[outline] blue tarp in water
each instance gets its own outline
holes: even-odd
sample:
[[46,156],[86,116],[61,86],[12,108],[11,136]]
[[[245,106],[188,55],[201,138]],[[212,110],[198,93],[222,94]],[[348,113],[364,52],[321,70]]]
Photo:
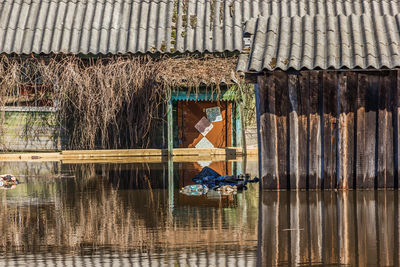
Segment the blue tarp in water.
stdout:
[[201,172],[192,179],[196,184],[200,184],[205,185],[210,189],[217,189],[220,187],[225,185],[236,186],[238,190],[247,190],[246,183],[254,183],[260,180],[256,177],[253,179],[248,179],[251,177],[248,175],[240,175],[239,177],[226,175],[227,176],[222,176],[218,173],[212,169],[208,167],[204,167]]

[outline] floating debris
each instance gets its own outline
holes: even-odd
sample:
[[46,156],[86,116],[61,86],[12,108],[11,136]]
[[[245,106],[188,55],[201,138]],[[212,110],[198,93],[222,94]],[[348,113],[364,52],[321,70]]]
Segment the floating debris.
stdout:
[[237,194],[237,186],[225,185],[223,186],[222,186],[216,189],[216,191],[217,191],[222,195],[226,195]]
[[186,195],[192,196],[196,196],[200,195],[207,194],[209,189],[208,188],[207,186],[198,184],[194,184],[196,185],[190,185],[183,187],[180,191],[180,193],[182,193]]
[[19,183],[18,179],[14,176],[10,174],[3,174],[5,175],[0,175],[0,189],[11,189],[15,188],[18,183],[19,185]]
[[[256,183],[260,180],[256,177],[254,179],[250,179],[250,175],[246,174],[237,176],[233,175],[222,176],[218,173],[212,169],[208,167],[204,167],[201,172],[192,179],[196,184],[194,185],[189,185],[183,188],[180,192],[189,195],[196,195],[207,194],[209,190],[213,190],[217,191],[222,195],[226,195],[235,194],[239,191],[243,190],[247,190],[247,183]],[[208,190],[204,190],[205,187]]]

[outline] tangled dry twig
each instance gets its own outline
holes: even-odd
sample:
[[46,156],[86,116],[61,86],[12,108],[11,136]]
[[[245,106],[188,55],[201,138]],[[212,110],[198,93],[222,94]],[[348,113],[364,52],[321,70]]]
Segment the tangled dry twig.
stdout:
[[[235,66],[235,58],[231,58],[207,56],[199,58],[190,57],[170,58],[152,58],[147,56],[131,57],[113,57],[84,59],[72,56],[61,56],[45,58],[25,58],[0,56],[0,106],[13,105],[23,97],[26,103],[40,103],[44,105],[55,105],[58,109],[58,124],[63,125],[65,134],[68,138],[66,147],[72,149],[115,148],[127,148],[148,147],[151,140],[150,132],[158,128],[164,119],[164,115],[160,105],[169,98],[171,88],[181,87],[198,89],[201,84],[211,87],[218,95],[220,83],[232,83],[231,77]],[[23,96],[15,92],[23,88],[28,89],[34,84],[35,94],[31,96],[27,94]],[[0,117],[0,134],[5,119]]]

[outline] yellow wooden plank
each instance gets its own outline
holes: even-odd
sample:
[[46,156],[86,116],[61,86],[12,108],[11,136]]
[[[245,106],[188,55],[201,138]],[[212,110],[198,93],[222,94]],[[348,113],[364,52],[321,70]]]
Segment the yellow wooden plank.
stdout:
[[62,163],[67,164],[78,164],[99,163],[160,163],[164,161],[163,157],[153,156],[151,157],[123,157],[101,158],[79,159],[75,158],[65,159],[61,159]]
[[3,161],[57,161],[61,159],[61,154],[59,153],[14,153],[10,154],[0,154],[0,160]]
[[89,154],[116,155],[139,155],[137,156],[144,155],[162,155],[163,151],[164,150],[158,149],[130,149],[126,150],[120,149],[122,150],[68,150],[62,151],[62,155],[84,155]]
[[[93,161],[105,161],[116,160],[123,161],[123,158],[130,158],[126,160],[138,162],[142,160],[145,162],[159,162],[167,155],[167,151],[159,149],[132,149],[128,150],[73,150],[63,151],[60,153],[24,153],[0,154],[0,160],[5,161],[57,161],[61,160],[66,161],[86,160]],[[210,160],[231,160],[236,158],[242,156],[242,148],[217,148],[207,149],[185,148],[180,148],[173,151],[174,161],[187,161]],[[257,156],[257,148],[247,148],[247,156]]]

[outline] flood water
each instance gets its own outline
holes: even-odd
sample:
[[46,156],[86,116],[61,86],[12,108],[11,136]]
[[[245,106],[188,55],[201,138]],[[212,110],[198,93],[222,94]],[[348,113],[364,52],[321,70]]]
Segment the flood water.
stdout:
[[0,163],[0,173],[13,173],[22,182],[13,189],[0,190],[0,266],[229,266],[399,266],[400,221],[399,216],[399,191],[292,192],[258,191],[258,184],[251,184],[248,190],[234,195],[221,195],[215,191],[201,196],[189,196],[179,193],[179,188],[192,183],[191,178],[199,172],[203,166],[209,166],[222,174],[239,174],[245,171],[257,176],[257,162],[231,162],[218,162],[174,163],[172,169],[165,163],[150,164],[144,163],[115,164],[111,163],[94,164],[30,163]]
[[49,163],[0,163],[0,173],[13,173],[22,182],[14,189],[0,190],[0,265],[15,266],[27,265],[50,266],[193,266],[256,266],[258,209],[258,184],[250,186],[248,191],[235,195],[221,196],[214,191],[202,196],[186,196],[178,192],[179,187],[192,183],[191,178],[201,170],[202,166],[208,165],[222,173],[238,173],[243,164],[230,162],[174,163],[172,180],[169,176],[168,164],[71,164]]

